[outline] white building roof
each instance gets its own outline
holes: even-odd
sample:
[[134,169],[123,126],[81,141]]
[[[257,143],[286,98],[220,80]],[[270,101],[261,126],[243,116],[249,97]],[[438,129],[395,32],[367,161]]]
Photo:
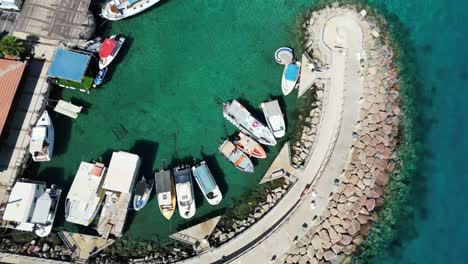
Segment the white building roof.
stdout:
[[66,219],[67,221],[87,226],[92,218],[97,207],[99,205],[102,180],[103,180],[106,169],[103,164],[95,164],[84,162],[81,163],[66,199],[66,205],[68,212]]
[[108,190],[115,191],[123,193],[131,193],[134,185],[135,179],[138,174],[140,166],[140,159],[138,155],[121,151],[117,152],[113,152],[106,178],[104,182],[103,188]]
[[3,219],[9,221],[20,222],[28,222],[32,214],[33,210],[35,206],[35,198],[39,197],[45,190],[45,185],[41,184],[30,183],[24,182],[17,182],[12,189],[7,206],[4,213]]

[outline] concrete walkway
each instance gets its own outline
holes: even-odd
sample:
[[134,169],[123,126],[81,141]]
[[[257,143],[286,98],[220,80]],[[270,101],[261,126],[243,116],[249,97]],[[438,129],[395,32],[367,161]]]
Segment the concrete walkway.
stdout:
[[[362,81],[359,76],[359,63],[355,54],[362,52],[362,30],[360,24],[351,17],[346,15],[339,15],[322,22],[323,34],[322,38],[324,51],[329,53],[330,80],[325,88],[322,119],[319,126],[315,147],[310,160],[304,171],[296,171],[292,173],[298,177],[298,181],[281,201],[265,216],[239,236],[216,249],[200,256],[186,261],[188,263],[222,263],[234,261],[238,263],[265,263],[285,253],[297,238],[301,237],[306,233],[307,227],[312,225],[315,215],[319,215],[322,210],[328,205],[330,194],[336,191],[335,179],[340,176],[348,160],[352,143],[352,135],[357,121],[360,108],[359,101],[362,91]],[[311,196],[301,202],[300,197],[303,190],[311,181],[317,191],[316,204],[316,209],[312,210],[310,206]]]

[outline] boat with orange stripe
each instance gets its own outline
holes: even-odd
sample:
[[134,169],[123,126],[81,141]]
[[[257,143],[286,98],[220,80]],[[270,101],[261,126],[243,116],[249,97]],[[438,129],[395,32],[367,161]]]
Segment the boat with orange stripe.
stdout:
[[219,152],[229,160],[238,169],[247,172],[252,173],[254,172],[254,168],[252,162],[248,156],[236,147],[233,143],[228,140],[227,140],[223,142],[223,144],[218,148]]

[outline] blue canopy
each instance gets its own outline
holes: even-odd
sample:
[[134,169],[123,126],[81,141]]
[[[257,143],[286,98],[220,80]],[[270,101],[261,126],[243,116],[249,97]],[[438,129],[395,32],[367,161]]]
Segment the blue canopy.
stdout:
[[72,81],[81,82],[88,66],[91,56],[90,54],[85,54],[76,52],[68,49],[58,48],[55,55],[48,72],[48,77],[57,78]]
[[208,193],[213,191],[216,187],[217,186],[209,169],[205,163],[203,163],[194,170],[194,176],[197,180],[197,181],[200,185],[200,187],[204,193]]
[[289,64],[285,67],[287,67],[285,75],[285,79],[289,81],[295,81],[297,78],[299,73],[299,69],[298,65],[294,64]]

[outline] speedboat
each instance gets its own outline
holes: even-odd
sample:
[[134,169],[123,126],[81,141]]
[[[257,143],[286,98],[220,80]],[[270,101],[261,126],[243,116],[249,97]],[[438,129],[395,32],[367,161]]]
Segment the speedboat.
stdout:
[[296,85],[299,77],[301,64],[298,60],[297,62],[293,63],[287,64],[284,69],[282,79],[282,90],[284,95],[287,95],[292,92]]
[[169,170],[165,171],[164,170],[155,173],[155,177],[156,193],[158,201],[159,208],[164,217],[169,220],[172,217],[176,207],[176,197],[173,179]]
[[245,134],[241,132],[239,132],[237,137],[235,141],[233,142],[236,147],[251,157],[254,157],[259,159],[263,159],[267,157],[266,153],[262,146],[254,140]]
[[188,166],[176,167],[173,172],[174,176],[175,185],[177,198],[178,207],[180,216],[185,219],[189,219],[195,215],[196,210],[195,199],[192,180],[191,171]]
[[51,232],[53,225],[60,198],[62,190],[57,187],[56,185],[52,185],[51,188],[46,189],[45,193],[44,193],[37,199],[36,204],[36,208],[39,208],[45,210],[49,208],[48,212],[44,211],[39,213],[39,215],[46,215],[46,219],[45,224],[41,225],[37,225],[35,232],[36,235],[40,237],[44,237],[48,236]]
[[233,143],[228,140],[227,140],[223,142],[223,143],[218,149],[220,153],[224,156],[232,163],[233,163],[236,168],[242,171],[252,173],[254,172],[254,169],[253,164],[247,155],[240,150],[236,148],[236,147]]
[[147,203],[150,197],[151,192],[153,188],[154,183],[153,180],[148,181],[147,182],[145,177],[143,176],[141,180],[136,184],[135,188],[135,192],[133,201],[133,205],[135,210],[138,211],[144,207]]
[[102,11],[100,15],[104,18],[110,20],[118,20],[135,15],[149,8],[161,0],[108,0],[103,6]]
[[196,181],[207,201],[212,205],[216,205],[220,203],[222,199],[222,194],[213,177],[211,172],[208,167],[205,161],[202,161],[199,165],[193,166],[192,169],[193,175]]
[[119,52],[125,41],[125,38],[119,35],[114,35],[109,38],[106,38],[103,43],[99,52],[99,69],[103,69],[109,65],[115,58]]
[[280,138],[284,136],[286,128],[284,118],[279,104],[277,100],[272,101],[261,103],[261,107],[263,111],[265,118],[267,121],[268,126],[273,133],[276,138]]
[[223,116],[229,121],[243,132],[247,134],[253,138],[258,142],[262,144],[269,145],[273,146],[277,144],[276,140],[273,134],[268,127],[264,125],[259,121],[252,116],[237,100],[234,100],[230,102],[225,102],[223,105]]
[[54,141],[54,128],[48,112],[45,110],[39,119],[35,127],[32,129],[31,134],[29,149],[29,151],[32,155],[32,159],[36,162],[43,162],[50,161],[53,153]]
[[108,70],[107,66],[106,68],[105,66],[104,68],[100,70],[98,74],[95,78],[94,81],[94,85],[92,86],[96,87],[101,84]]

